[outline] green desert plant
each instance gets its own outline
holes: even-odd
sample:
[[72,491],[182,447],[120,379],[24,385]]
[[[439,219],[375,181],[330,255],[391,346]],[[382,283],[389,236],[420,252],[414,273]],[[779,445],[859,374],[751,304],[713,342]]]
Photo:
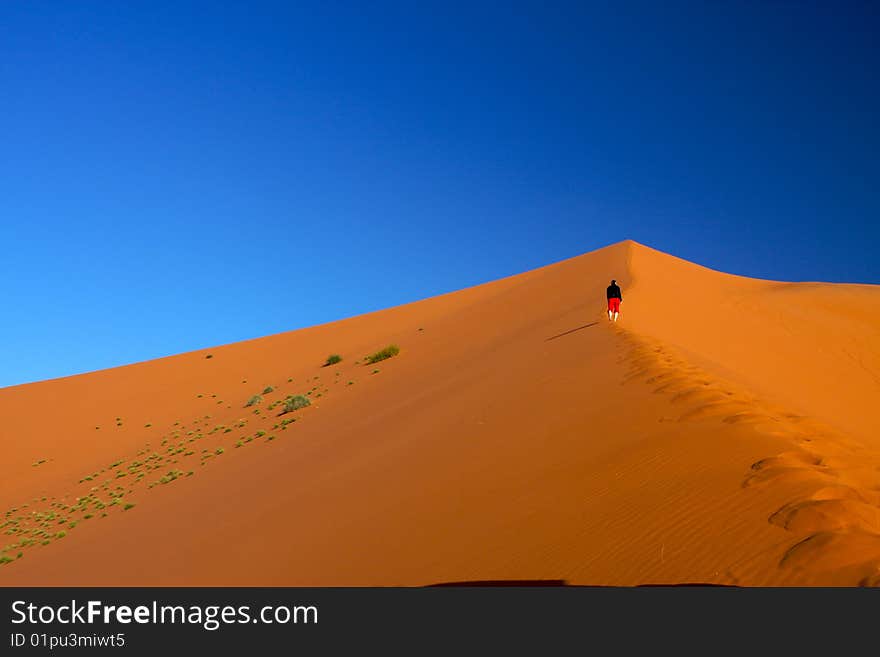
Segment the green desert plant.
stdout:
[[312,403],[305,395],[296,395],[288,398],[285,402],[284,409],[284,413],[292,412],[308,406]]
[[275,390],[273,386],[266,386],[268,387],[264,388],[263,393],[264,395],[272,393]]
[[383,349],[368,356],[366,359],[368,363],[373,364],[397,355],[400,351],[399,346],[392,344]]
[[330,366],[341,362],[342,358],[339,354],[332,354],[327,357],[324,366]]

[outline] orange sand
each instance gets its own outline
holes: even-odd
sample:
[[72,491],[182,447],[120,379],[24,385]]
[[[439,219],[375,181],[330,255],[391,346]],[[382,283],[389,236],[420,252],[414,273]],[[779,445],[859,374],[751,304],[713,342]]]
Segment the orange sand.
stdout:
[[[874,407],[880,398],[880,286],[760,281],[718,273],[627,241],[567,261],[466,290],[330,324],[109,370],[0,390],[2,457],[0,464],[0,553],[13,560],[0,566],[0,585],[411,585],[484,580],[564,580],[571,584],[624,585],[691,582],[750,585],[848,585],[880,583],[880,429]],[[612,326],[604,315],[604,288],[613,276],[624,288],[621,321]],[[270,402],[311,391],[312,406],[278,417]],[[400,355],[370,366],[362,357],[391,343],[400,344]],[[257,406],[244,404],[268,384],[276,388]],[[341,364],[321,367],[331,352],[343,355]],[[680,288],[690,289],[693,300],[685,305]]]

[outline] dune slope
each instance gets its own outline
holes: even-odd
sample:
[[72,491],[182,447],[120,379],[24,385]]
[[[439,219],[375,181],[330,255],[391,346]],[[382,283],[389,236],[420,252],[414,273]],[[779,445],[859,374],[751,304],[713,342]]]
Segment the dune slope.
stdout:
[[[774,283],[721,274],[626,241],[553,265],[462,291],[330,324],[109,370],[1,390],[0,512],[3,520],[0,585],[420,585],[481,580],[564,580],[573,584],[719,583],[748,585],[875,584],[880,580],[880,441],[870,406],[880,388],[880,290],[875,286]],[[621,322],[612,326],[604,316],[604,287],[613,276],[625,290]],[[291,394],[307,395],[312,405],[283,415],[278,403]],[[400,355],[371,365],[364,357],[394,342]],[[343,356],[339,364],[322,366],[331,352]]]

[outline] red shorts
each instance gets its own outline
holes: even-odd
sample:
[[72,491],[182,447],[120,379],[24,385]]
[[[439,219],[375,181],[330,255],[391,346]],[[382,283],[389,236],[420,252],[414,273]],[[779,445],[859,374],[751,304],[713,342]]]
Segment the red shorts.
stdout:
[[622,301],[618,298],[609,298],[608,301],[608,310],[612,312],[619,313],[620,309],[620,303]]

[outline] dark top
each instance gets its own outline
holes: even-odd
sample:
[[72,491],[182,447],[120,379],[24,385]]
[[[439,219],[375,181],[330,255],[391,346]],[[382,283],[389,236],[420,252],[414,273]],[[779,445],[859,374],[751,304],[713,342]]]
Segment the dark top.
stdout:
[[607,299],[616,298],[622,300],[621,291],[619,285],[613,284],[608,286],[607,291]]

